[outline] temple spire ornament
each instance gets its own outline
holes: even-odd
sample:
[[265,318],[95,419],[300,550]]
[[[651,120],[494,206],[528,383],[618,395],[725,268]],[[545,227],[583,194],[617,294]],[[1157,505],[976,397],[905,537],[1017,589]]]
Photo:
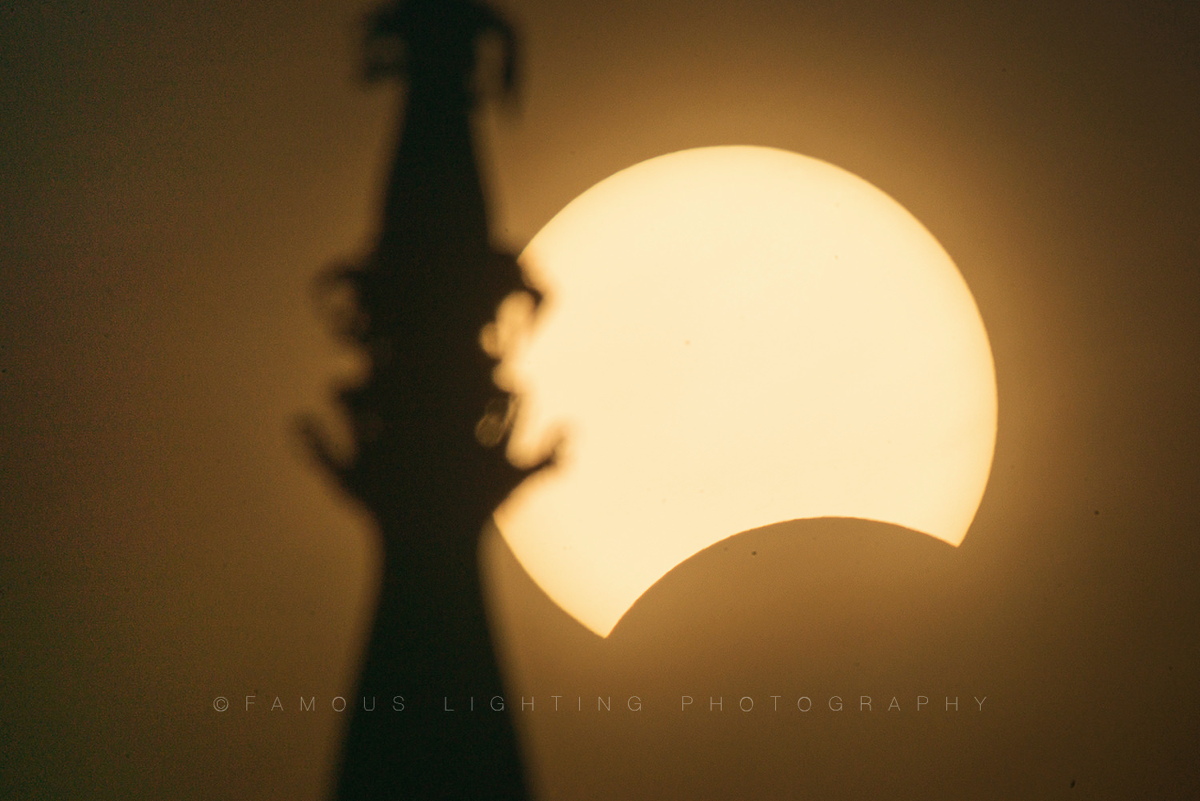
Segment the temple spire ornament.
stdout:
[[[480,333],[505,297],[526,288],[514,257],[492,247],[488,229],[486,195],[478,167],[471,116],[488,91],[476,58],[482,38],[497,37],[503,50],[496,90],[510,100],[517,89],[517,42],[512,28],[488,6],[472,0],[401,0],[384,5],[367,18],[366,78],[404,81],[407,91],[374,247],[361,262],[328,270],[317,284],[337,332],[367,357],[366,377],[336,394],[353,439],[348,453],[339,452],[313,420],[301,425],[310,450],[343,491],[372,515],[381,546],[380,596],[363,659],[357,695],[374,701],[374,712],[358,704],[348,726],[336,789],[337,799],[528,798],[509,710],[491,701],[504,695],[482,593],[477,552],[481,532],[495,507],[532,471],[513,467],[503,456],[510,398],[492,383],[493,359],[480,348]],[[491,431],[484,447],[477,431]]]

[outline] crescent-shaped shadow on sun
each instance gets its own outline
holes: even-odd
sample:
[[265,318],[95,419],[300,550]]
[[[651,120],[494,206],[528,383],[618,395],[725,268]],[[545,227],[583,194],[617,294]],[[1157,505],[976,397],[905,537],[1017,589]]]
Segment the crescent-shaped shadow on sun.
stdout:
[[849,617],[893,616],[898,608],[896,595],[914,599],[926,591],[931,574],[950,571],[957,548],[923,533],[897,525],[854,518],[819,518],[789,521],[746,531],[715,543],[682,562],[649,588],[625,613],[608,637],[622,643],[653,637],[676,628],[706,629],[705,636],[718,636],[756,621],[800,617],[811,619],[811,627],[830,627]]
[[[595,760],[596,797],[656,797],[625,786],[624,775],[655,776],[658,787],[691,798],[737,797],[745,776],[765,765],[789,765],[788,784],[768,797],[795,797],[794,785],[806,788],[800,797],[839,798],[835,779],[844,771],[902,772],[921,762],[953,752],[977,697],[1000,696],[994,649],[985,646],[1006,633],[980,624],[996,597],[994,567],[985,559],[987,536],[958,548],[901,526],[851,518],[817,518],[784,522],[733,535],[691,556],[661,578],[632,605],[607,637],[600,636],[555,603],[523,569],[501,536],[493,530],[486,555],[506,661],[507,693],[537,707],[519,719],[531,748],[533,771],[551,785],[569,786]],[[579,742],[594,743],[599,731],[631,740],[617,751],[586,751]],[[945,695],[957,699],[959,715],[942,714]],[[859,712],[863,696],[870,696],[873,713]],[[826,704],[835,696],[845,711],[832,713]],[[750,741],[757,750],[730,748],[728,743]],[[801,697],[814,704],[811,713],[800,712]],[[565,762],[576,767],[557,773],[552,766]],[[637,713],[627,707],[633,697],[643,706]],[[901,712],[888,711],[894,697]]]
[[[680,563],[646,590],[629,608],[606,638],[599,636],[559,607],[524,570],[500,534],[491,528],[485,541],[485,556],[504,616],[522,618],[521,628],[533,622],[569,650],[589,653],[587,660],[605,660],[602,654],[638,653],[652,664],[665,660],[679,666],[688,661],[684,654],[704,655],[708,644],[737,642],[778,620],[789,632],[803,631],[810,639],[802,648],[836,649],[839,632],[857,632],[865,627],[885,640],[901,641],[921,637],[936,629],[954,609],[969,562],[959,548],[903,526],[862,519],[833,517],[787,521],[742,532],[715,543]],[[756,658],[770,658],[773,649],[760,649]]]

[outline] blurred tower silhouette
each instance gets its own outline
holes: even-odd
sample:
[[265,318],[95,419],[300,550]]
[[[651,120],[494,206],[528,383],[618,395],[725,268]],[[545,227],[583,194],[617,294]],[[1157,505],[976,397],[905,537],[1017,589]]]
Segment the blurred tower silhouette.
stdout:
[[490,8],[473,0],[397,0],[378,9],[367,20],[366,78],[403,80],[407,85],[406,106],[385,193],[381,226],[374,249],[362,263],[330,270],[318,283],[338,331],[365,354],[370,368],[362,382],[337,394],[352,431],[353,450],[342,457],[311,420],[302,426],[311,449],[345,491],[373,514],[381,540],[382,570],[378,607],[363,662],[358,694],[373,711],[359,701],[349,724],[336,791],[338,799],[459,798],[519,799],[527,796],[509,711],[495,711],[490,699],[503,694],[482,596],[477,559],[478,536],[494,508],[531,471],[515,469],[503,456],[509,400],[490,380],[494,362],[480,347],[480,332],[506,294],[525,289],[514,257],[491,249],[486,204],[473,145],[471,115],[480,94],[477,55],[481,38],[494,35],[503,47],[498,91],[510,99],[516,90],[516,41],[511,27]]

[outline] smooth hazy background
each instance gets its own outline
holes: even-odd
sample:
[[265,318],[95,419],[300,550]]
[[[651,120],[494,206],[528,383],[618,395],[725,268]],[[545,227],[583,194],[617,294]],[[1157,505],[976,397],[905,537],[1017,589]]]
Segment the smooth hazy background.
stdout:
[[[1001,424],[992,480],[971,533],[957,552],[901,529],[852,521],[788,524],[721,543],[664,579],[604,642],[561,615],[497,547],[488,551],[514,689],[536,703],[518,716],[544,798],[1189,798],[1200,792],[1200,480],[1200,270],[1200,10],[1185,2],[1006,4],[656,0],[580,3],[528,0],[503,4],[525,35],[524,109],[483,124],[498,240],[517,250],[565,203],[598,180],[639,160],[686,147],[734,143],[778,146],[827,160],[872,181],[919,217],[955,259],[975,295],[995,349]],[[321,798],[345,717],[329,710],[330,698],[349,691],[372,586],[373,551],[360,517],[338,499],[303,455],[289,429],[297,412],[325,409],[330,382],[352,370],[308,302],[314,272],[367,246],[396,113],[396,92],[356,85],[358,3],[96,2],[7,3],[0,11],[0,259],[0,795],[17,798]],[[552,694],[581,699],[585,712],[553,712]],[[317,712],[299,712],[299,696],[316,696]],[[596,712],[595,695],[613,698],[613,712]]]

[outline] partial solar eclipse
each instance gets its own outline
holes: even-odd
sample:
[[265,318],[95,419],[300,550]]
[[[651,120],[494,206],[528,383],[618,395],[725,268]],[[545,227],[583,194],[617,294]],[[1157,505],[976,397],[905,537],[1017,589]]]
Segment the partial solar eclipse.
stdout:
[[516,464],[534,464],[558,443],[558,464],[526,481],[495,513],[498,528],[529,575],[563,609],[600,636],[606,636],[638,597],[674,567],[722,538],[793,518],[852,517],[900,525],[958,546],[965,536],[982,498],[992,462],[997,414],[994,368],[984,324],[962,276],[933,236],[898,203],[862,179],[820,160],[762,147],[711,147],[664,155],[623,170],[584,192],[549,222],[520,257],[529,278],[546,296],[534,322],[522,324],[521,298],[509,298],[485,339],[502,357],[496,381],[519,398],[508,455]]

